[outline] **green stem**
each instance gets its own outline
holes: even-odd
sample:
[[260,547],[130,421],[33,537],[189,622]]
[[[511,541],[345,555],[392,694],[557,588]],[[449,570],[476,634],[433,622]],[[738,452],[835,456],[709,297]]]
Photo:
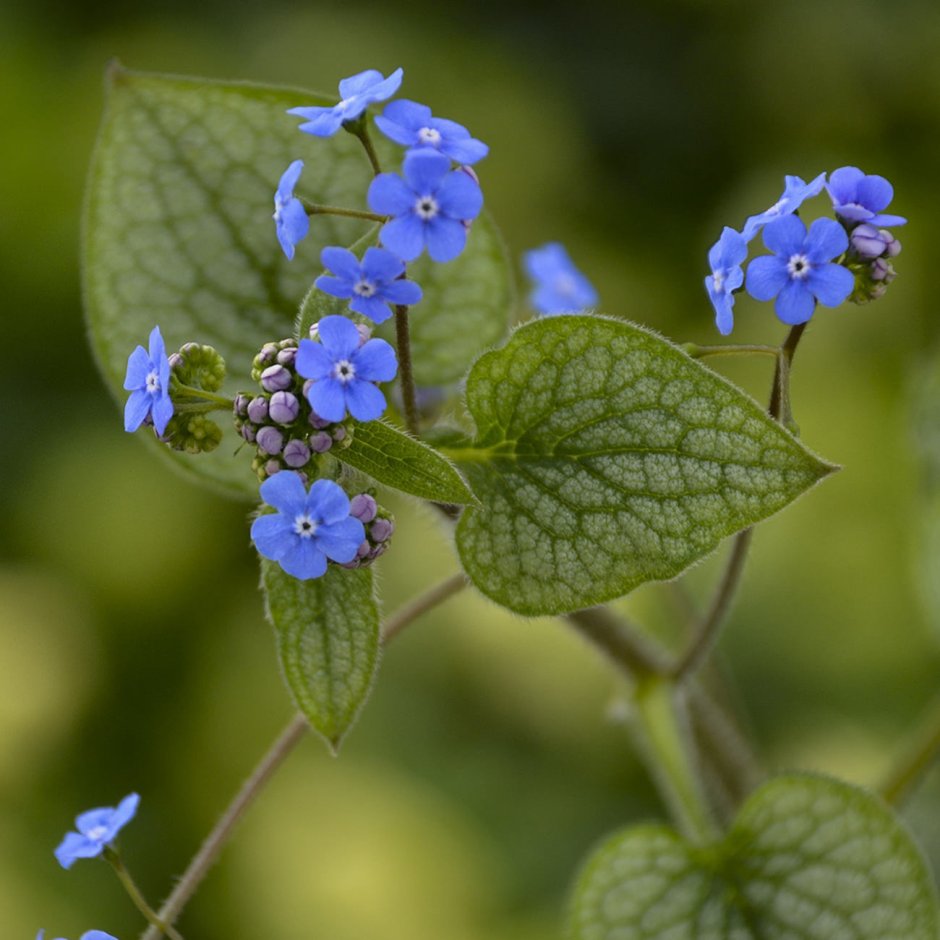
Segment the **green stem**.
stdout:
[[419,430],[414,378],[412,364],[408,315],[408,307],[403,305],[395,305],[395,320],[400,386],[403,403],[406,428],[416,438],[419,434]]
[[154,936],[164,935],[174,940],[182,940],[181,936],[174,928],[171,923],[153,911],[124,865],[118,852],[110,846],[106,846],[104,852],[104,858],[109,862],[132,901],[150,925],[147,932],[154,931]]
[[382,171],[378,156],[374,148],[369,131],[367,121],[367,114],[364,113],[358,120],[344,125],[344,128],[358,139],[362,145],[370,162],[374,175],[379,175]]
[[607,655],[616,665],[630,677],[640,679],[661,674],[666,671],[667,667],[662,655],[641,637],[639,633],[623,620],[604,607],[596,607],[567,614],[563,617],[594,645]]
[[793,424],[792,413],[790,403],[790,376],[792,361],[798,345],[807,325],[803,323],[792,327],[779,351],[775,372],[771,396],[768,408],[769,413],[778,421],[788,427]]
[[907,748],[893,767],[878,790],[886,802],[895,806],[900,805],[931,766],[940,756],[940,697],[931,705],[915,739]]
[[737,345],[733,344],[727,345],[714,345],[704,346],[693,343],[685,343],[681,348],[693,359],[722,356],[753,355],[766,355],[775,357],[779,355],[778,347],[763,345]]
[[649,768],[678,827],[689,840],[699,844],[706,844],[718,839],[718,830],[705,799],[698,770],[694,765],[693,752],[682,690],[676,687],[672,681],[661,677],[649,677],[637,684],[634,695],[633,725],[640,752],[646,757]]
[[311,203],[305,200],[301,200],[307,215],[330,215],[362,219],[383,223],[389,220],[387,216],[377,214],[370,211],[353,209],[342,207],[324,205]]
[[[149,919],[151,924],[142,936],[140,940],[157,940],[162,931],[175,940],[181,940],[177,933],[168,933],[218,857],[235,826],[286,758],[305,735],[308,727],[305,716],[298,712],[291,719],[245,781],[201,846],[159,912]],[[467,583],[462,572],[445,579],[386,620],[382,632],[383,644],[388,644],[407,626],[423,614],[455,594]]]

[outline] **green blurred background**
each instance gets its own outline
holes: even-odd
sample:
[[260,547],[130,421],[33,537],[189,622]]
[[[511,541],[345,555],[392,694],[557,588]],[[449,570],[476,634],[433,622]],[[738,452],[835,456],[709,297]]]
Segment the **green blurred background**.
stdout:
[[[722,229],[777,200],[785,172],[809,177],[851,162],[895,182],[895,210],[909,217],[896,284],[876,305],[819,311],[799,353],[794,378],[794,411],[807,443],[846,468],[758,531],[748,576],[721,649],[770,769],[813,768],[872,784],[939,683],[937,612],[924,585],[938,571],[940,512],[924,510],[930,492],[910,414],[939,337],[926,230],[939,201],[940,8],[931,0],[752,3],[735,0],[593,3],[378,3],[92,2],[88,0],[18,0],[0,7],[0,268],[7,344],[0,460],[6,509],[0,540],[0,922],[3,937],[68,936],[96,926],[127,940],[140,930],[138,917],[100,862],[61,871],[51,853],[77,811],[141,792],[142,810],[123,841],[129,864],[152,899],[163,897],[223,805],[291,712],[261,610],[244,506],[220,500],[170,472],[127,434],[86,349],[80,302],[78,234],[82,187],[101,109],[103,64],[114,55],[133,68],[301,85],[331,93],[339,78],[368,67],[405,67],[407,95],[464,124],[493,148],[480,171],[489,206],[514,253],[548,240],[561,239],[602,293],[602,310],[639,320],[678,340],[716,341],[703,284],[706,251]],[[619,686],[603,662],[558,622],[512,618],[481,599],[467,595],[414,625],[386,654],[375,695],[337,761],[313,740],[303,743],[243,825],[181,923],[186,937],[360,940],[543,940],[557,936],[571,872],[595,840],[617,826],[661,811],[610,708]],[[380,567],[387,611],[456,566],[446,538],[430,514],[398,503],[399,535]],[[939,867],[940,781],[936,772],[905,812]],[[776,343],[784,333],[768,307],[739,299],[737,340]],[[648,587],[626,601],[625,608],[661,626],[670,610],[662,587]],[[727,370],[760,398],[770,380],[766,362]],[[718,568],[713,558],[687,579],[702,597]],[[934,517],[933,557],[921,555],[929,516]],[[938,434],[929,407],[921,435]]]

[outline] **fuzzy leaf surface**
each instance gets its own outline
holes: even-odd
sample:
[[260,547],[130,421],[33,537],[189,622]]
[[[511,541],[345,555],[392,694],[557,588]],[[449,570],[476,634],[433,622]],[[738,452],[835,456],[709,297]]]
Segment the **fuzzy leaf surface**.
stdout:
[[466,447],[443,448],[465,474],[480,504],[466,509],[456,532],[461,562],[474,584],[493,600],[523,615],[555,614],[584,608],[621,596],[645,581],[671,578],[712,551],[721,539],[778,511],[833,470],[775,422],[750,397],[660,337],[624,321],[592,316],[559,316],[534,321],[518,329],[504,347],[480,357],[467,377],[466,402],[477,428],[475,440]]
[[[298,120],[284,112],[295,105],[333,105],[336,100],[296,89],[202,80],[128,71],[116,66],[109,69],[107,105],[89,176],[84,223],[83,271],[86,313],[92,347],[109,387],[122,403],[127,394],[121,389],[128,355],[159,324],[170,352],[188,340],[214,345],[227,361],[225,393],[250,389],[249,362],[263,343],[293,335],[298,308],[320,268],[319,253],[325,245],[352,245],[369,231],[371,223],[321,214],[311,219],[310,233],[288,263],[275,238],[273,195],[280,176],[294,159],[306,161],[296,192],[313,202],[363,209],[372,172],[360,144],[348,133],[321,140],[297,131]],[[510,270],[491,221],[481,221],[468,240],[468,261],[430,267],[420,275],[428,298],[435,298],[427,331],[415,327],[414,360],[435,363],[419,380],[427,383],[455,379],[490,341],[504,334],[509,310],[501,300],[510,293]],[[153,445],[193,475],[233,495],[257,497],[257,482],[246,458],[231,459],[241,442],[224,413],[218,420],[225,433],[218,450],[193,459]],[[390,169],[400,162],[401,149],[376,138],[376,144]],[[485,290],[492,290],[493,302],[467,312]],[[445,353],[439,345],[442,334],[452,346]]]
[[350,447],[336,449],[334,456],[339,460],[370,476],[378,482],[390,487],[420,498],[445,503],[463,505],[473,501],[473,495],[456,469],[445,457],[428,445],[381,421],[355,423]]
[[668,826],[639,826],[614,835],[595,851],[582,871],[573,896],[570,923],[571,940],[789,940],[937,940],[940,920],[936,891],[922,854],[895,815],[876,796],[834,779],[808,775],[787,775],[769,781],[750,797],[723,843],[705,848],[691,846]]
[[323,577],[303,581],[286,574],[276,563],[262,559],[262,581],[268,616],[275,629],[278,655],[283,675],[293,700],[312,726],[335,752],[358,715],[370,692],[379,664],[380,640],[379,614],[373,591],[373,576],[371,568],[348,570],[330,564]]

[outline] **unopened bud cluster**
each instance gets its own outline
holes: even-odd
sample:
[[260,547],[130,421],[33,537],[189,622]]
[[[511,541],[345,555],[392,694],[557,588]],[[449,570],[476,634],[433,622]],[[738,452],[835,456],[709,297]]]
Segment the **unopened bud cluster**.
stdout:
[[888,229],[878,229],[868,223],[862,223],[855,226],[850,232],[850,248],[848,266],[856,276],[856,285],[849,299],[858,304],[862,304],[881,298],[896,275],[891,260],[901,252],[901,242]]
[[350,515],[358,519],[363,523],[366,537],[359,547],[356,556],[353,560],[341,565],[346,568],[357,568],[369,565],[387,550],[394,531],[394,519],[391,513],[378,505],[373,495],[366,492],[353,496],[350,501]]
[[170,396],[174,406],[174,413],[160,439],[174,449],[191,454],[213,451],[222,440],[222,429],[205,412],[205,400],[199,395],[200,391],[215,393],[221,388],[226,374],[225,363],[221,355],[211,346],[190,342],[168,357],[170,369]]
[[311,408],[306,396],[309,382],[296,372],[295,363],[298,345],[295,339],[286,339],[279,342],[265,344],[253,360],[251,376],[261,387],[256,394],[241,393],[234,398],[234,424],[244,440],[257,446],[252,466],[261,481],[282,470],[292,470],[299,473],[306,483],[318,474],[310,472],[311,462],[334,447],[349,446],[351,430],[346,421],[331,423],[318,416]]

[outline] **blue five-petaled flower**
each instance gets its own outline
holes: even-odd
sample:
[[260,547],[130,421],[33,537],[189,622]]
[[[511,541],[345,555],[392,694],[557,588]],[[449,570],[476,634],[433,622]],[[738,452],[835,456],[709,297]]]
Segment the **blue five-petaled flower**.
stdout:
[[526,271],[533,283],[533,288],[529,300],[534,309],[544,315],[578,312],[597,303],[598,295],[592,284],[576,267],[562,244],[554,242],[526,252],[523,259]]
[[843,227],[832,219],[821,218],[813,222],[808,233],[802,221],[795,216],[788,216],[769,223],[763,230],[764,243],[774,254],[756,258],[747,266],[746,289],[757,300],[766,301],[776,297],[775,311],[779,319],[789,325],[803,324],[811,318],[817,302],[830,307],[839,306],[848,296],[854,287],[854,276],[846,267],[830,262],[848,249],[848,237]]
[[745,223],[742,234],[746,242],[750,242],[763,226],[777,219],[794,213],[801,205],[803,201],[816,195],[822,190],[826,182],[826,174],[822,173],[808,183],[798,176],[785,176],[785,191],[776,203],[768,209],[748,218]]
[[295,197],[293,191],[303,170],[304,164],[302,160],[294,160],[281,177],[274,197],[275,211],[273,216],[276,226],[276,234],[283,250],[289,261],[293,259],[296,244],[309,233],[309,218],[301,201]]
[[125,431],[135,432],[149,416],[158,434],[162,435],[175,410],[169,394],[170,369],[163,338],[158,327],[154,327],[149,338],[149,352],[138,345],[128,358],[124,389],[131,392],[125,406]]
[[281,471],[268,478],[259,488],[262,499],[276,509],[277,513],[258,516],[251,526],[251,536],[260,555],[278,563],[286,573],[303,580],[321,577],[326,571],[328,558],[341,564],[352,561],[366,536],[361,520],[350,515],[350,500],[341,487],[331,480],[319,479],[312,484],[308,493],[298,475],[292,471]]
[[396,93],[402,82],[403,70],[398,68],[386,78],[376,70],[367,70],[340,81],[339,86],[340,102],[334,106],[297,107],[290,109],[287,113],[304,118],[305,122],[298,127],[302,131],[320,137],[329,137],[336,133],[343,123],[354,120],[364,112],[369,104],[386,100]]
[[369,187],[368,202],[373,212],[393,217],[381,230],[380,237],[383,244],[406,262],[418,257],[426,247],[431,258],[438,262],[451,261],[463,251],[467,237],[467,223],[478,215],[482,208],[483,198],[480,187],[467,170],[451,169],[450,159],[434,149],[417,149],[406,152],[403,165],[403,177],[386,172],[375,177]]
[[854,223],[864,222],[877,227],[896,226],[906,224],[906,218],[881,212],[889,205],[893,197],[893,187],[887,179],[878,175],[866,175],[858,167],[846,166],[831,173],[827,187],[837,216]]
[[106,807],[93,809],[83,813],[76,818],[77,832],[68,832],[55,851],[55,856],[64,869],[69,869],[77,859],[98,857],[104,851],[105,847],[113,841],[123,826],[132,819],[136,812],[139,801],[139,794],[133,793],[123,799],[116,808]]
[[748,253],[747,243],[742,234],[726,225],[717,243],[710,250],[708,256],[711,274],[705,277],[705,287],[716,313],[716,325],[721,335],[728,335],[732,331],[733,321],[734,291],[741,286],[744,280],[744,274],[741,266]]
[[352,321],[342,316],[334,315],[322,318],[317,324],[318,342],[306,338],[300,341],[294,367],[302,377],[313,380],[306,394],[311,407],[323,419],[333,422],[343,421],[348,411],[358,421],[370,421],[379,417],[387,407],[385,397],[374,383],[390,381],[398,371],[395,354],[390,344],[381,339],[370,339],[360,346],[361,334]]
[[375,118],[375,123],[384,134],[396,143],[411,148],[434,148],[461,165],[472,165],[485,157],[490,149],[486,144],[473,138],[465,127],[452,121],[434,117],[429,107],[406,99],[400,99],[387,105],[382,115]]
[[324,275],[317,278],[315,286],[326,293],[342,299],[351,299],[350,309],[367,317],[378,325],[393,316],[390,304],[411,306],[421,300],[422,289],[413,281],[398,278],[405,272],[405,264],[394,253],[381,248],[371,247],[367,249],[361,263],[350,250],[338,247],[326,247],[321,254],[321,262],[336,276]]

